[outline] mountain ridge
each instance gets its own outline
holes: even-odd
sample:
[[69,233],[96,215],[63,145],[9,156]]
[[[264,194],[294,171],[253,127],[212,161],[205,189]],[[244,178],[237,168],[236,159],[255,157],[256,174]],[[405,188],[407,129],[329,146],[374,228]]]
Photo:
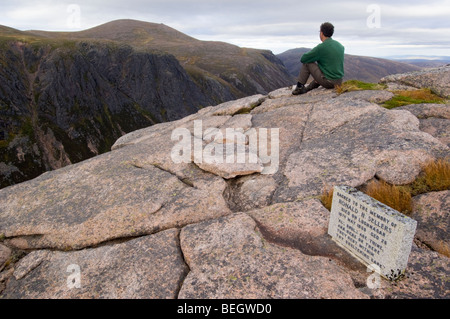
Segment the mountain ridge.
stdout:
[[[207,85],[205,78],[212,78],[226,86],[237,98],[257,93],[264,94],[274,88],[285,86],[292,82],[292,79],[284,67],[269,50],[262,50],[239,47],[225,42],[215,41],[203,41],[194,38],[163,24],[127,19],[122,19],[109,22],[83,31],[73,32],[57,32],[31,31],[32,34],[45,36],[51,38],[56,38],[60,37],[72,39],[99,39],[117,41],[144,50],[154,50],[166,52],[175,56],[190,75],[201,83]],[[261,72],[267,76],[264,80],[261,76]]]
[[163,40],[172,42],[176,40],[191,41],[200,41],[161,23],[155,23],[129,19],[119,19],[102,24],[85,30],[77,31],[54,31],[32,30],[27,30],[26,32],[37,35],[52,38],[69,38],[76,39],[85,38],[83,39],[95,38],[112,39],[120,41],[127,41],[131,29],[146,31],[146,32],[157,36],[161,42]]

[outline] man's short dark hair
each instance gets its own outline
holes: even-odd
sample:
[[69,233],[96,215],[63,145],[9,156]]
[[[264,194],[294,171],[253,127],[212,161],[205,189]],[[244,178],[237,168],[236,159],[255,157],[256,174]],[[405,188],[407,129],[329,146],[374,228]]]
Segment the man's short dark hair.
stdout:
[[334,27],[331,23],[327,22],[326,22],[321,25],[320,30],[324,35],[326,37],[332,37],[334,33]]

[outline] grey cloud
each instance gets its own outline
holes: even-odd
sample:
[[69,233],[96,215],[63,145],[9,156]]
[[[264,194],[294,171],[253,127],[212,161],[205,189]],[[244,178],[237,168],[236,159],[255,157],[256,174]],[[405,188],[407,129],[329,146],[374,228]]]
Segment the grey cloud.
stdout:
[[[318,30],[321,23],[327,21],[334,23],[336,28],[336,37],[345,41],[350,49],[360,52],[368,51],[367,55],[384,54],[381,49],[385,44],[396,43],[400,45],[411,43],[433,45],[449,45],[439,32],[450,33],[449,17],[441,14],[447,4],[446,0],[425,2],[421,0],[370,0],[358,1],[354,0],[338,1],[325,0],[315,1],[283,0],[279,1],[267,0],[250,1],[234,0],[124,0],[101,1],[97,0],[43,0],[39,1],[25,0],[3,2],[0,24],[20,29],[66,30],[66,16],[65,7],[73,3],[79,5],[81,13],[82,30],[113,20],[125,18],[135,19],[166,24],[194,37],[204,36],[211,40],[231,42],[243,46],[250,44],[265,45],[267,49],[283,50],[283,41],[287,42],[285,49],[299,41],[298,45],[318,43]],[[376,4],[381,10],[381,27],[375,29],[368,27],[367,20],[371,13],[366,10],[370,4]],[[30,13],[26,20],[10,13],[22,8],[32,11],[33,6],[48,6],[48,13],[43,10],[39,11],[41,15]],[[376,47],[377,51],[367,47],[368,43]],[[427,10],[421,16],[421,10],[425,5]],[[414,16],[410,18],[405,12]],[[415,29],[420,31],[410,32]]]

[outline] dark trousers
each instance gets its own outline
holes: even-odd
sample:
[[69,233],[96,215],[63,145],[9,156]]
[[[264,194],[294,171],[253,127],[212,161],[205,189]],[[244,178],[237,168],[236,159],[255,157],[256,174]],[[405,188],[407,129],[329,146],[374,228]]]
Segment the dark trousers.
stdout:
[[342,79],[332,80],[328,79],[324,76],[317,63],[308,63],[302,65],[298,79],[298,82],[304,85],[306,84],[310,76],[311,75],[316,83],[328,89],[331,89],[337,86],[342,84]]

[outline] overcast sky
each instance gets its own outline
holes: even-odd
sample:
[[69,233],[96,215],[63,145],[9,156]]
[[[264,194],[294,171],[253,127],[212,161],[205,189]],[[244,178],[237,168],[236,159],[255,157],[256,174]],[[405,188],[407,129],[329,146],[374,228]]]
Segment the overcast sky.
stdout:
[[276,54],[298,47],[313,47],[319,43],[319,27],[322,22],[329,21],[335,25],[335,34],[333,38],[341,42],[346,48],[346,53],[360,55],[381,57],[395,55],[441,55],[450,56],[450,0],[389,0],[385,1],[369,0],[358,1],[354,0],[339,1],[325,0],[269,0],[246,1],[241,0],[142,0],[0,0],[0,24],[22,30],[75,31],[87,29],[117,19],[132,19],[165,24],[200,40],[214,40],[227,42],[244,47],[272,50]]

